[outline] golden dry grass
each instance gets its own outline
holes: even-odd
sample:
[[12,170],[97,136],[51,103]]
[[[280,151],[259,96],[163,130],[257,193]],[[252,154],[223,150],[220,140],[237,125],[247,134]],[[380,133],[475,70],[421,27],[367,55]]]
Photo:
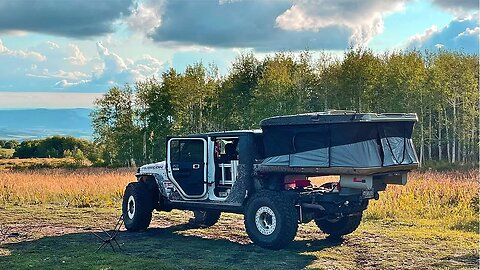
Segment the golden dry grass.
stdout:
[[382,192],[378,201],[372,201],[366,213],[366,217],[370,218],[383,219],[387,218],[400,219],[422,222],[429,222],[433,221],[437,225],[442,225],[454,228],[472,231],[478,231],[479,207],[479,172],[475,170],[463,172],[414,172],[409,174],[409,179],[406,186],[401,186],[389,185],[386,191]]
[[0,204],[16,204],[20,205],[39,204],[57,204],[80,207],[119,205],[122,197],[123,191],[127,183],[134,180],[134,171],[125,169],[82,168],[84,169],[48,169],[17,171],[0,171]]
[[[405,186],[388,186],[386,191],[380,193],[380,200],[371,202],[365,215],[366,219],[388,219],[405,220],[412,222],[434,223],[445,227],[471,231],[478,231],[478,221],[479,185],[477,171],[464,172],[443,173],[435,172],[414,172],[409,174],[409,183]],[[50,169],[15,171],[0,171],[0,205],[25,205],[52,204],[77,207],[108,206],[120,206],[124,188],[128,182],[134,181],[134,171],[130,169],[114,169],[84,168],[75,170],[67,169]],[[336,177],[328,177],[317,181],[334,181]]]
[[[364,216],[370,219],[388,219],[403,220],[412,223],[419,223],[469,231],[478,231],[479,207],[479,192],[480,184],[478,180],[480,173],[476,170],[470,171],[448,172],[425,171],[427,172],[410,172],[408,178],[407,186],[389,185],[385,191],[381,192],[379,201],[372,200]],[[311,179],[315,185],[320,185],[327,182],[338,181],[339,176],[327,176],[323,177],[316,177]]]

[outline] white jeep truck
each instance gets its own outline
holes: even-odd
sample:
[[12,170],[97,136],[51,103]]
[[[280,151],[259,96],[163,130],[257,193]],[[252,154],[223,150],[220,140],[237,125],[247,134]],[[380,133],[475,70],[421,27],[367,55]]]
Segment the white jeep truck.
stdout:
[[[193,211],[195,223],[204,227],[213,226],[218,220],[222,212],[227,212],[243,214],[247,233],[254,243],[264,248],[281,249],[294,239],[299,224],[314,221],[321,231],[336,238],[351,233],[359,226],[363,212],[367,207],[370,199],[378,199],[379,191],[383,191],[388,184],[405,185],[407,180],[407,172],[418,166],[418,161],[411,138],[414,124],[417,120],[416,114],[387,114],[359,113],[348,111],[331,111],[324,112],[267,118],[260,122],[261,130],[217,132],[167,138],[166,161],[145,165],[139,168],[136,176],[137,180],[126,187],[123,200],[123,214],[125,226],[129,231],[146,230],[150,223],[153,210],[162,211],[180,209]],[[311,183],[312,176],[339,175],[338,181],[316,186]]]

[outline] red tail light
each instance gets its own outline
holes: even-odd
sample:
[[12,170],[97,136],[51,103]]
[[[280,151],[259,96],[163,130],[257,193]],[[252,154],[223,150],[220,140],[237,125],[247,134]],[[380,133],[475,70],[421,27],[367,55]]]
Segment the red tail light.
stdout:
[[311,184],[310,180],[308,180],[306,176],[302,175],[288,175],[290,176],[286,176],[284,180],[285,189],[293,189],[301,187],[302,188],[311,186]]
[[294,182],[296,187],[309,187],[311,184],[310,180],[295,180],[295,182]]

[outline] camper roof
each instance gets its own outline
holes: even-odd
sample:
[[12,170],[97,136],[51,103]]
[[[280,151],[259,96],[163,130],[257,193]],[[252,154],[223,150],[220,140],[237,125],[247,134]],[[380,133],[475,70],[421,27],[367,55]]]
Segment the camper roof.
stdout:
[[272,117],[264,119],[259,123],[263,127],[267,126],[300,125],[336,123],[363,122],[388,122],[403,121],[414,122],[418,121],[417,115],[414,113],[358,113],[354,111],[328,111],[324,112],[318,112],[302,114]]

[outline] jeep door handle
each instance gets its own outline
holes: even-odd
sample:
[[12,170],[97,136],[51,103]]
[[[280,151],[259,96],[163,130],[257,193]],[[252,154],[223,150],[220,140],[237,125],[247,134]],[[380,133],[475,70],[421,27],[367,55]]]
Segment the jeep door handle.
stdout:
[[200,168],[200,164],[193,164],[192,167],[194,169],[199,169]]

